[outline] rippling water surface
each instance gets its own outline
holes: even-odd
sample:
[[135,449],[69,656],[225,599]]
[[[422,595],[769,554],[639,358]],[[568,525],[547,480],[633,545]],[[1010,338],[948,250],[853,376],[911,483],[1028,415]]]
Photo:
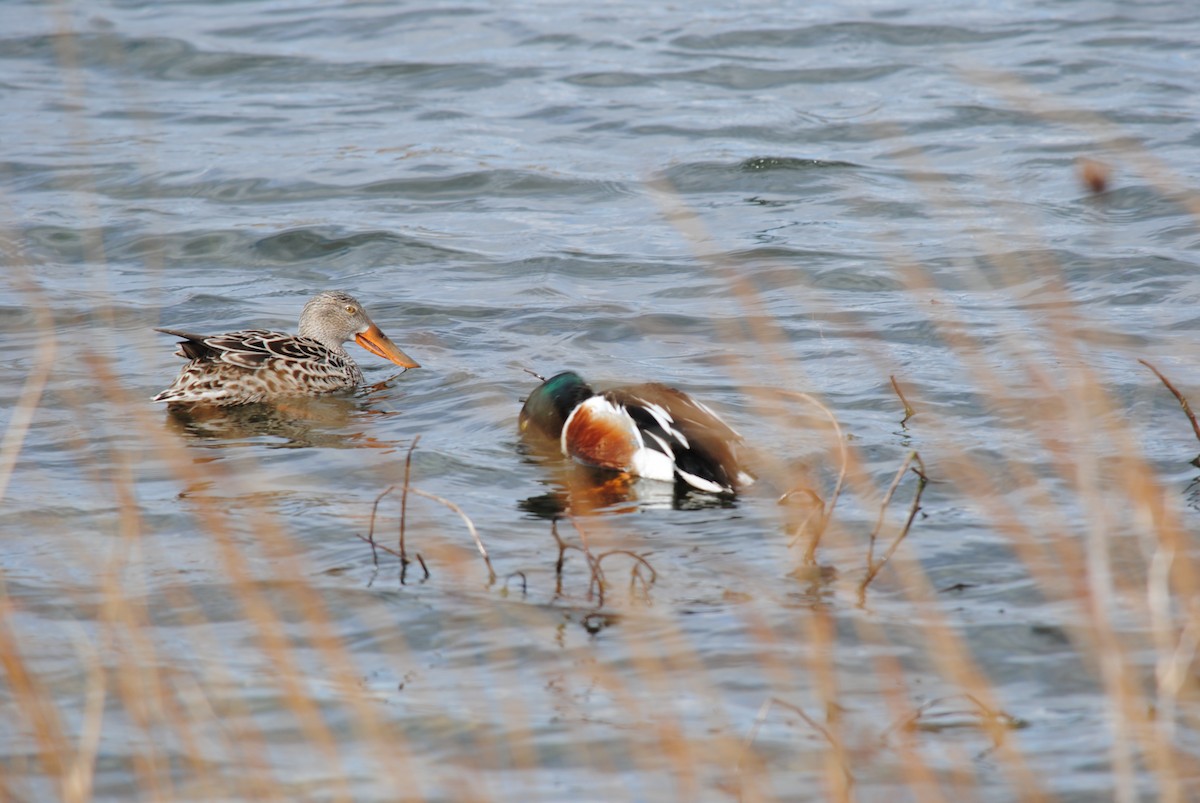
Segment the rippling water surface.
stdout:
[[[772,698],[820,712],[823,679],[809,665],[832,652],[862,796],[881,796],[906,778],[904,752],[875,737],[897,719],[886,662],[898,661],[914,706],[961,692],[939,661],[931,616],[885,571],[862,608],[852,592],[883,491],[909,451],[919,450],[933,482],[897,562],[924,567],[949,629],[969,647],[1004,711],[1025,725],[1009,736],[1044,789],[1069,800],[1110,795],[1123,757],[1111,747],[1119,722],[1073,636],[1076,614],[1053,601],[993,509],[938,474],[947,432],[983,470],[1004,510],[1043,502],[1081,542],[1109,521],[1117,576],[1141,554],[1129,510],[1100,511],[1062,487],[1080,448],[1104,462],[1127,445],[1022,423],[1057,404],[1074,370],[1094,371],[1142,453],[1174,510],[1195,531],[1191,434],[1173,399],[1137,359],[1148,358],[1186,390],[1200,377],[1195,181],[1200,173],[1200,18],[1187,4],[1082,2],[930,3],[263,3],[7,3],[0,48],[3,113],[0,177],[6,269],[2,287],[5,544],[0,553],[9,628],[82,754],[95,754],[95,796],[123,800],[136,788],[195,800],[252,788],[263,766],[281,799],[496,796],[535,799],[735,799],[734,765],[705,766],[705,750],[750,739],[769,780],[755,794],[790,799],[827,781],[818,731],[762,706]],[[659,380],[685,388],[723,411],[756,450],[805,471],[827,499],[839,467],[822,415],[791,396],[803,420],[761,414],[759,401],[774,390],[817,394],[837,418],[865,479],[844,493],[817,572],[805,570],[776,498],[791,482],[770,474],[734,504],[672,499],[644,483],[580,525],[599,549],[639,550],[658,574],[649,592],[626,589],[624,556],[606,558],[611,588],[597,601],[576,551],[557,585],[551,519],[565,505],[561,467],[528,456],[517,445],[515,415],[535,379],[570,367],[599,382]],[[305,299],[326,287],[350,290],[422,368],[399,375],[364,351],[359,360],[372,387],[358,395],[182,422],[148,402],[178,371],[171,340],[151,329],[293,328]],[[411,486],[457,504],[479,530],[500,578],[491,585],[462,518],[440,502],[410,495],[406,536],[430,568],[400,578],[390,555],[375,569],[363,534],[376,496],[402,479],[415,438]],[[958,706],[920,748],[935,773],[966,763],[980,783],[973,794],[1005,801],[1020,787],[970,707]],[[25,725],[0,737],[12,794],[35,800],[55,789],[38,757],[40,738],[14,679],[2,697]],[[175,709],[132,707],[139,684],[172,684]],[[1078,178],[1083,156],[1113,166],[1108,190],[1096,196]],[[378,528],[395,542],[400,490],[380,502]],[[890,375],[905,387],[919,415],[904,428]],[[1156,785],[1143,764],[1123,776],[1149,795]],[[905,484],[888,521],[897,530],[913,490]],[[663,721],[691,740],[686,764]],[[332,667],[325,638],[342,644],[347,664]],[[1150,678],[1157,664],[1152,650],[1134,662]],[[281,680],[280,649],[301,671]],[[256,625],[264,608],[279,616],[277,630]],[[1178,743],[1194,752],[1200,739],[1183,727]],[[108,607],[122,590],[130,619]],[[400,745],[388,753],[370,720]]]

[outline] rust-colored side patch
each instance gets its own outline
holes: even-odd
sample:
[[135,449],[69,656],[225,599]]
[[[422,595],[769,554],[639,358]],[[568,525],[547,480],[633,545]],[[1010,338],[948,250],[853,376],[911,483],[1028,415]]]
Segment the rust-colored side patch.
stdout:
[[627,469],[638,446],[631,421],[624,415],[605,403],[604,407],[585,402],[573,414],[564,435],[568,455],[589,465],[618,470]]

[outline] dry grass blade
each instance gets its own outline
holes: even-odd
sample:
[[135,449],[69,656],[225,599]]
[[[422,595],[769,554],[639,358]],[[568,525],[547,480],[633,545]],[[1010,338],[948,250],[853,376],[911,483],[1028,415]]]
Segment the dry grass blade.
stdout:
[[[71,754],[70,744],[65,734],[59,712],[52,696],[40,682],[24,656],[15,633],[10,628],[13,611],[6,595],[0,594],[0,665],[14,704],[16,721],[23,721],[32,730],[38,746],[37,758],[46,774],[61,785],[67,782],[67,767],[63,758]],[[67,790],[59,788],[65,799]]]
[[406,454],[403,490],[401,501],[401,512],[399,528],[398,545],[399,554],[402,564],[407,564],[406,543],[405,543],[407,511],[407,500],[410,487],[411,465],[413,453],[421,438],[419,434],[414,437]]
[[882,528],[887,509],[898,486],[918,453],[914,451],[908,454],[894,476],[880,504],[880,509],[875,524],[869,535],[867,558],[867,566],[869,571],[874,565],[874,550],[878,534]]
[[[925,488],[928,482],[924,464],[917,452],[913,451],[906,458],[890,487],[881,505],[881,509],[876,527],[871,534],[868,555],[868,564],[866,573],[858,588],[860,605],[865,597],[866,589],[908,535],[916,515],[920,509],[920,502]],[[910,470],[917,476],[917,487],[904,524],[892,541],[883,556],[876,562],[872,561],[876,535],[883,520],[884,513],[903,475]],[[916,462],[919,468],[910,468],[911,462]]]
[[[982,565],[1005,549],[1005,576],[1036,592],[1028,610],[1055,617],[1054,648],[991,671],[990,659],[1008,659],[1013,616],[995,628],[970,617],[990,601],[945,605],[924,562],[908,560],[876,612],[862,609],[867,589],[907,539],[929,482],[924,461],[859,423],[895,414],[882,374],[904,406],[903,428],[915,413],[889,364],[891,324],[837,307],[804,265],[749,266],[733,251],[722,257],[701,219],[663,181],[651,186],[665,214],[716,276],[721,311],[716,340],[767,436],[820,444],[819,463],[838,475],[828,502],[798,481],[808,469],[780,459],[763,478],[814,500],[787,547],[808,538],[802,559],[845,576],[861,558],[861,535],[873,522],[856,609],[832,582],[780,580],[779,559],[794,560],[753,490],[727,508],[572,518],[580,543],[559,538],[555,598],[496,602],[492,595],[426,594],[397,628],[395,595],[365,594],[308,560],[322,533],[297,508],[257,446],[220,450],[174,437],[117,371],[119,344],[78,348],[62,379],[50,373],[58,336],[52,301],[24,276],[17,283],[37,334],[13,360],[29,373],[15,381],[0,453],[0,499],[11,502],[29,488],[58,504],[60,478],[96,491],[78,510],[32,510],[30,522],[56,521],[48,551],[27,558],[15,537],[0,576],[0,676],[9,710],[0,798],[295,799],[506,799],[543,796],[564,781],[590,798],[708,799],[722,796],[735,775],[739,799],[887,797],[952,800],[988,796],[1040,801],[1059,791],[1060,746],[1044,731],[1013,735],[1025,723],[1002,710],[1029,687],[1059,689],[1046,677],[1067,666],[1090,725],[1078,780],[1118,799],[1188,800],[1200,771],[1196,756],[1200,596],[1193,514],[1145,458],[1095,357],[1110,342],[1096,336],[1104,315],[1072,300],[1073,278],[1040,254],[1060,253],[1042,243],[1013,247],[1014,233],[1036,230],[1016,219],[988,245],[985,225],[970,234],[984,252],[944,250],[954,273],[888,247],[884,296],[922,333],[922,372],[946,356],[957,370],[905,380],[924,389],[921,450],[941,488],[953,489],[961,519],[922,525],[972,528],[963,552]],[[874,364],[845,398],[849,438],[831,409],[813,396],[772,387],[816,387],[800,373],[813,320],[839,370],[861,358]],[[474,522],[457,503],[410,486],[417,435],[406,451],[397,548],[376,541],[377,510],[399,482],[375,497],[364,542],[407,568],[408,492],[438,502],[461,515],[495,585],[497,574]],[[623,540],[650,519],[681,531],[699,519],[730,543],[649,551]],[[1149,157],[1112,129],[1018,93],[1026,107],[1110,141],[1145,166]],[[930,169],[908,188],[930,188],[929,213],[970,211],[971,199]],[[595,611],[561,600],[565,554],[583,552]],[[906,519],[880,558],[876,546],[908,473],[917,482]],[[83,263],[103,269],[103,240],[125,241],[105,224],[86,227]],[[624,569],[629,561],[629,608],[612,612],[604,568]],[[95,292],[96,310],[82,313],[112,338],[121,306]],[[79,443],[35,442],[56,418],[74,422]],[[1140,360],[1175,395],[1200,441],[1200,427],[1185,396],[1148,361]],[[1084,184],[1101,193],[1111,181],[1107,166],[1083,165]],[[1173,181],[1163,193],[1200,215],[1195,193]],[[78,38],[55,37],[64,64],[79,65]],[[457,539],[450,550],[477,577],[472,550]],[[338,455],[314,449],[292,465],[315,466]],[[529,593],[524,570],[504,576],[500,594],[517,585]],[[991,738],[984,763],[971,752],[981,733]],[[916,705],[930,687],[959,692]],[[390,663],[423,669],[392,679]],[[69,629],[86,618],[87,635],[73,640]],[[389,459],[376,486],[395,480]],[[84,101],[81,72],[69,96]],[[826,288],[843,284],[833,270],[822,278]],[[980,443],[979,421],[998,442]]]
[[379,494],[373,502],[368,533],[365,539],[371,546],[374,566],[378,567],[379,563],[378,558],[378,546],[374,538],[374,531],[378,507],[383,498],[392,492],[395,486],[390,486]]
[[742,749],[736,765],[740,777],[745,759],[756,739],[759,731],[774,707],[783,708],[795,714],[810,728],[822,737],[832,750],[842,774],[847,792],[854,784],[854,775],[845,748],[831,731],[811,717],[801,707],[776,697],[769,697],[761,705],[750,729],[742,743]]
[[910,404],[894,375],[889,375],[891,386],[903,405],[905,415],[899,423],[904,428],[908,421],[915,415],[915,411]]
[[80,731],[78,748],[73,759],[70,763],[64,783],[64,800],[71,803],[93,800],[94,781],[96,762],[102,735],[105,704],[107,697],[107,677],[97,651],[80,632],[75,639],[81,665],[86,668],[87,679],[83,722]]
[[54,321],[49,305],[40,290],[22,276],[24,293],[32,300],[30,307],[36,316],[38,333],[37,349],[32,368],[26,378],[16,404],[12,410],[0,444],[0,502],[5,498],[8,486],[28,432],[53,369],[58,352]]
[[[632,589],[638,579],[642,580],[644,593],[648,593],[650,588],[657,580],[658,576],[657,572],[649,562],[646,557],[626,549],[612,549],[597,555],[595,562],[598,570],[605,558],[615,555],[623,555],[632,559],[634,563],[631,569],[630,588]],[[649,578],[642,578],[640,571],[642,567],[650,572]]]
[[560,549],[559,558],[557,564],[561,577],[561,569],[566,548],[575,548],[584,555],[588,566],[589,574],[588,594],[590,598],[595,593],[597,600],[597,608],[603,607],[605,599],[605,586],[603,574],[599,560],[592,552],[590,548],[586,529],[582,527],[577,517],[573,515],[569,517],[574,529],[580,534],[581,546],[567,544],[559,536],[555,527],[553,531],[554,535],[559,544]]
[[[1153,365],[1145,359],[1139,359],[1138,362],[1150,369],[1160,380],[1169,391],[1174,395],[1188,419],[1192,427],[1197,440],[1200,440],[1200,424],[1192,410],[1186,397],[1174,386],[1172,382]],[[1195,465],[1200,466],[1200,455],[1191,462]]]
[[[996,739],[1002,739],[1005,731],[1017,730],[1027,726],[1026,722],[1003,711],[991,708],[969,693],[962,693],[935,698],[924,703],[912,712],[893,723],[881,734],[880,739],[885,742],[894,732],[922,730],[932,732],[964,727],[976,727],[989,733]],[[953,700],[967,700],[973,708],[966,712],[953,709],[940,711],[930,717],[925,716],[935,708]],[[979,715],[979,722],[972,722],[963,717],[964,713]]]
[[[849,465],[849,454],[842,430],[837,418],[829,408],[810,394],[788,390],[780,391],[785,397],[799,399],[817,408],[829,421],[838,446],[839,464],[837,480],[828,501],[822,504],[821,520],[810,537],[804,551],[804,562],[811,565],[816,563],[816,552],[832,517],[837,502],[845,486]],[[803,535],[803,529],[788,544],[790,549]]]

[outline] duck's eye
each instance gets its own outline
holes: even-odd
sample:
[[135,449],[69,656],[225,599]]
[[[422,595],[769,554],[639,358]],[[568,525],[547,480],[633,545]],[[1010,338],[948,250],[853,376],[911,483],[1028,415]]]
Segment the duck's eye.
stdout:
[[345,309],[348,313],[353,314],[357,312],[355,305],[346,305]]

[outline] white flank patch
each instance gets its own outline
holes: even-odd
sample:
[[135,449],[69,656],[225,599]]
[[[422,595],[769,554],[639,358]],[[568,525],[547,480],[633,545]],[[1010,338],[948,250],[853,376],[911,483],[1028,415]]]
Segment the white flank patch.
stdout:
[[674,481],[675,475],[675,465],[673,459],[664,453],[643,446],[634,453],[630,469],[632,473],[645,478],[664,481]]

